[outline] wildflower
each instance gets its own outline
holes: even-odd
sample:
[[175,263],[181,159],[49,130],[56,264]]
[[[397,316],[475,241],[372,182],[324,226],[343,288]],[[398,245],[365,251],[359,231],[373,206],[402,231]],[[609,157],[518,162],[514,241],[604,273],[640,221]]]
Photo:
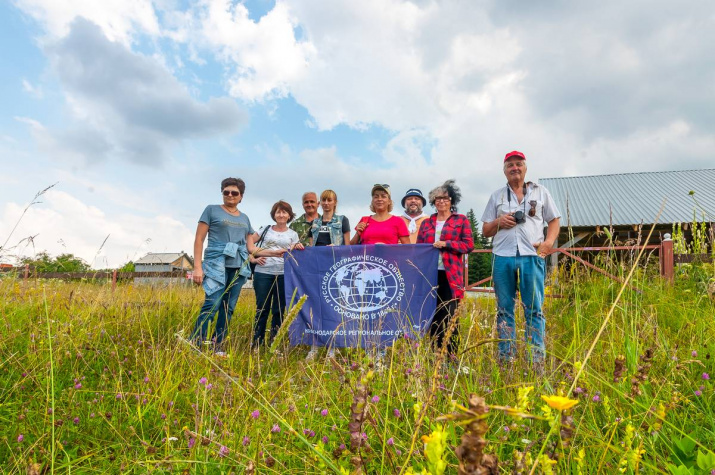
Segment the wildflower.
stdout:
[[47,414],[50,415],[53,413],[53,409],[52,408],[48,408],[47,410]]
[[78,382],[78,383],[75,384],[74,388],[76,389],[80,389],[82,388],[82,384]]
[[698,397],[702,395],[702,392],[699,390],[697,390],[694,392],[695,396],[699,396]]
[[207,379],[206,377],[202,377],[199,381],[199,384],[205,386],[207,383]]
[[393,413],[394,417],[399,419],[401,417],[401,413],[399,409],[395,408],[393,411]]
[[550,408],[558,410],[567,410],[572,408],[578,404],[578,400],[573,400],[566,397],[560,396],[546,396],[542,395],[541,397],[547,404]]
[[325,417],[326,416],[328,415],[328,409],[326,408],[321,411],[321,415]]
[[118,400],[122,399],[123,397],[122,393],[117,393],[115,397]]
[[144,383],[149,383],[149,381],[150,381],[148,376],[145,376],[144,381]]
[[322,439],[321,439],[324,444],[328,444],[329,440],[330,439],[326,436],[323,436]]
[[226,457],[229,453],[229,449],[225,446],[221,445],[218,454],[221,457]]
[[76,416],[73,420],[73,423],[76,425],[78,425],[80,421],[81,420],[77,417]]
[[691,353],[691,355],[693,358],[697,357],[697,351],[695,350],[694,349]]
[[394,445],[394,439],[391,437],[386,441],[387,445],[392,446]]
[[278,424],[274,424],[272,428],[271,427],[271,432],[274,433],[280,433],[281,431],[281,429],[279,425]]
[[576,394],[581,394],[585,391],[580,387],[576,387],[573,392]]
[[207,390],[211,390],[213,388],[213,384],[211,383],[210,383],[206,385]]
[[347,450],[346,449],[346,445],[344,444],[340,444],[339,449],[341,451]]
[[19,434],[17,438],[17,442],[20,443],[22,443],[24,439],[24,435],[23,434]]
[[427,467],[430,473],[438,475],[442,475],[446,468],[447,464],[444,458],[444,453],[446,448],[447,432],[442,428],[437,428],[428,436],[426,435],[422,436],[422,440],[425,444],[424,452]]
[[245,446],[249,445],[250,443],[250,438],[248,436],[244,436],[242,440],[242,445]]
[[710,378],[709,374],[704,372],[702,375],[702,379],[705,380],[709,380]]
[[397,456],[401,456],[402,455],[402,451],[400,449],[396,449],[395,453],[396,453]]
[[593,402],[598,403],[601,401],[600,395],[599,394],[595,394],[592,399]]
[[258,410],[254,410],[251,414],[251,418],[256,419],[258,419],[260,416],[260,411]]
[[379,396],[376,395],[372,397],[371,401],[374,403],[378,403],[380,400]]
[[161,416],[160,416],[162,420],[165,420],[167,416],[166,415],[165,413],[162,413]]
[[174,436],[170,437],[169,436],[168,441],[172,442],[170,441],[176,441],[179,439],[176,437],[172,437]]

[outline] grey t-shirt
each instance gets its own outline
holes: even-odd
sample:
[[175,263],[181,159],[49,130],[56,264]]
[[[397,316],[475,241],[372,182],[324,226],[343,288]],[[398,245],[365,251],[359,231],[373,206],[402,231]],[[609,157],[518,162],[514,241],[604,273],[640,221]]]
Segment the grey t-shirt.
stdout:
[[[229,214],[219,205],[207,205],[198,222],[206,223],[209,227],[208,236],[208,245],[231,242],[235,243],[245,248],[246,244],[246,237],[255,232],[251,225],[249,218],[243,212],[236,216]],[[225,266],[229,268],[236,268],[240,266],[238,258],[227,257]]]

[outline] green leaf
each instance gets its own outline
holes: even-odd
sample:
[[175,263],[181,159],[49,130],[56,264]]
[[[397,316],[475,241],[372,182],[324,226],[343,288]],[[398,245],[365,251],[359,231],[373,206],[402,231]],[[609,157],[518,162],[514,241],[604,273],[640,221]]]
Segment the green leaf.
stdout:
[[715,468],[715,453],[711,452],[704,453],[698,449],[697,460],[697,464],[700,469],[705,470],[711,470]]
[[694,475],[694,472],[690,469],[682,464],[676,467],[676,466],[672,464],[668,464],[668,470],[670,471],[671,475]]

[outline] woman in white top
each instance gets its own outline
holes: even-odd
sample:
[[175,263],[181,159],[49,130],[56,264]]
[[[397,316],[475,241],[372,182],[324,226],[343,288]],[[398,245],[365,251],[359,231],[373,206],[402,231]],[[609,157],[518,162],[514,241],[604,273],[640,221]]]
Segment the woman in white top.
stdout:
[[[284,201],[278,201],[271,209],[271,218],[277,223],[261,231],[259,240],[256,244],[251,240],[248,244],[248,250],[252,256],[252,262],[257,264],[254,271],[253,284],[256,297],[256,312],[252,345],[255,348],[264,343],[269,313],[272,313],[269,345],[275,336],[282,322],[286,304],[284,284],[284,259],[282,255],[287,251],[295,249],[304,249],[296,232],[288,227],[288,223],[294,219],[295,215],[290,204]],[[255,257],[260,250],[270,250],[279,253],[277,257]]]

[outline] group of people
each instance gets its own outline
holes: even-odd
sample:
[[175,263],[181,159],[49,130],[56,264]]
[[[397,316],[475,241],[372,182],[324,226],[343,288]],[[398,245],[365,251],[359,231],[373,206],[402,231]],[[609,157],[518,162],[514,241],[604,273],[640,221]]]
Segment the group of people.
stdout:
[[[465,215],[456,212],[462,194],[454,180],[449,180],[430,191],[426,199],[419,188],[409,188],[400,202],[404,211],[400,216],[392,214],[394,205],[389,184],[375,184],[371,191],[370,215],[361,217],[352,234],[348,218],[337,213],[338,199],[336,192],[329,189],[318,195],[314,192],[305,192],[302,197],[303,214],[296,219],[290,203],[280,200],[273,205],[270,214],[275,224],[256,231],[247,216],[237,209],[245,193],[245,183],[239,178],[226,178],[221,183],[223,205],[208,205],[199,220],[194,243],[195,262],[193,280],[203,286],[206,295],[192,335],[193,342],[211,344],[218,355],[225,355],[223,347],[227,329],[241,289],[252,271],[256,298],[256,311],[252,344],[257,347],[274,338],[281,324],[286,306],[283,253],[314,246],[430,243],[440,251],[438,265],[437,305],[429,330],[437,349],[446,343],[449,354],[455,354],[459,327],[454,318],[458,304],[465,296],[463,257],[474,249],[470,222]],[[516,357],[514,310],[517,286],[525,309],[527,343],[531,360],[536,364],[542,364],[545,356],[545,321],[542,309],[544,296],[545,260],[558,237],[560,213],[547,189],[526,180],[526,156],[519,151],[506,153],[503,168],[508,183],[492,194],[482,217],[484,236],[493,238],[493,280],[496,296],[500,362],[507,364]],[[208,328],[215,315],[216,324],[214,338],[208,342]],[[429,215],[423,211],[428,201],[437,212]],[[307,357],[315,356],[318,348],[312,348]],[[445,342],[444,337],[451,329],[452,338]],[[208,243],[202,259],[202,252],[207,236]]]

